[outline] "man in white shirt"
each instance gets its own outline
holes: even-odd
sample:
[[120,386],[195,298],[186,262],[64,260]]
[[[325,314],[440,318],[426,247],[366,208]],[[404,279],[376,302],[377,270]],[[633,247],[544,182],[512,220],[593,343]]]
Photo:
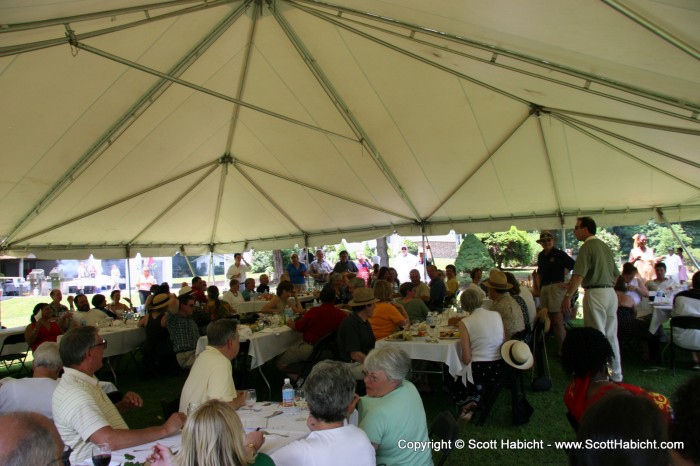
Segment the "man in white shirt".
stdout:
[[418,258],[414,255],[408,253],[407,246],[403,245],[401,248],[401,252],[393,259],[393,266],[397,271],[397,276],[401,283],[406,282],[410,280],[409,273],[412,269],[418,269],[419,263]]
[[[73,328],[62,337],[59,348],[61,359],[64,364],[64,374],[54,393],[52,407],[54,422],[65,444],[74,450],[69,459],[73,465],[90,459],[93,444],[108,443],[113,451],[155,441],[178,433],[184,424],[185,416],[181,413],[175,413],[161,426],[130,430],[116,407],[99,386],[99,381],[93,374],[101,368],[105,349],[107,342],[99,334],[97,328],[90,326]],[[131,391],[124,395],[122,406],[140,407],[143,403],[141,397]]]
[[75,304],[77,308],[77,312],[74,313],[74,321],[82,325],[96,326],[100,322],[107,318],[107,315],[102,311],[98,309],[90,309],[90,304],[87,297],[83,294],[78,294],[75,298]]
[[246,279],[246,272],[250,270],[250,265],[245,259],[241,253],[235,253],[234,256],[234,264],[231,265],[227,271],[226,276],[228,280],[235,279],[240,283],[244,283]]
[[310,413],[307,420],[307,425],[312,432],[305,438],[291,443],[270,454],[277,466],[295,466],[299,465],[316,466],[326,465],[341,466],[372,466],[376,464],[375,451],[365,432],[353,425],[345,423],[345,419],[354,409],[354,397],[355,381],[351,372],[347,365],[337,361],[323,361],[314,366],[304,385],[305,394]]
[[57,379],[63,367],[56,342],[44,342],[34,351],[33,378],[13,379],[6,382],[0,388],[0,415],[20,411],[28,411],[37,412],[52,419],[52,399],[54,391],[59,383]]
[[645,285],[648,290],[650,295],[652,295],[659,290],[664,292],[670,287],[678,285],[677,281],[670,277],[666,275],[666,271],[667,267],[664,262],[659,262],[655,264],[655,268],[656,278],[652,280],[647,281]]
[[198,405],[212,399],[228,402],[236,409],[244,405],[245,397],[238,394],[233,381],[231,361],[235,358],[239,350],[239,338],[236,321],[228,319],[220,319],[209,324],[207,328],[207,337],[208,343],[206,349],[197,357],[183,388],[180,399],[180,411],[186,412],[190,402]]
[[668,254],[664,260],[667,270],[666,275],[676,283],[679,283],[679,277],[680,271],[682,264],[682,260],[678,254],[676,254],[673,247],[668,247]]

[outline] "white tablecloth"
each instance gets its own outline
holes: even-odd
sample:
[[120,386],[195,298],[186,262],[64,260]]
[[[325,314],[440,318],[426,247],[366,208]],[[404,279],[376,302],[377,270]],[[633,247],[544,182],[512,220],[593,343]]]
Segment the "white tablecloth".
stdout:
[[[102,327],[98,329],[100,334],[107,342],[107,347],[104,352],[104,357],[109,357],[129,353],[139,347],[142,342],[146,340],[146,333],[145,328],[136,326],[135,323],[131,323],[127,326]],[[63,335],[59,335],[57,339],[59,343]]]
[[[249,337],[250,341],[250,345],[249,354],[252,358],[251,368],[255,368],[260,366],[266,362],[281,354],[293,345],[300,342],[302,338],[301,334],[286,327],[266,328],[260,332],[254,333]],[[207,336],[199,337],[196,349],[196,355],[204,350],[207,344]],[[241,336],[241,341],[246,341],[247,338]]]
[[255,312],[259,312],[264,306],[268,301],[262,300],[257,300],[255,301],[251,301],[239,303],[237,311],[240,314],[250,313]]
[[655,334],[657,331],[664,323],[670,319],[673,306],[669,303],[670,304],[664,303],[653,303],[653,309],[652,316],[649,329],[650,333]]
[[[280,448],[296,440],[306,437],[310,432],[306,424],[306,420],[308,416],[308,410],[302,410],[293,415],[278,415],[267,419],[266,417],[282,409],[278,402],[269,402],[265,403],[259,402],[254,409],[259,411],[250,411],[246,408],[239,409],[238,415],[247,431],[254,430],[257,426],[265,430],[265,441],[260,451],[269,455]],[[180,433],[171,437],[133,447],[112,452],[111,466],[115,466],[130,461],[144,462],[151,453],[153,446],[157,443],[169,447],[174,451],[180,450],[182,441]],[[89,460],[79,463],[79,465],[91,466],[93,462]],[[134,459],[125,459],[127,454],[132,455]]]
[[436,343],[427,343],[423,337],[414,337],[414,340],[408,341],[383,339],[376,342],[375,346],[379,348],[383,346],[392,345],[404,350],[412,359],[441,362],[447,365],[451,375],[465,377],[472,382],[471,369],[469,365],[464,365],[461,360],[461,350],[460,339],[441,339]]

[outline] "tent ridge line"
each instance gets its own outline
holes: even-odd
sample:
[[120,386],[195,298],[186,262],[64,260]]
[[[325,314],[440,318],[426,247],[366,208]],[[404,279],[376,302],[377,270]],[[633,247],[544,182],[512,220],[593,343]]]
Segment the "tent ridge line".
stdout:
[[408,220],[414,220],[414,218],[385,209],[380,206],[376,206],[359,200],[354,199],[335,193],[329,191],[300,180],[272,171],[272,170],[239,160],[236,160],[236,165],[240,165],[266,174],[304,187],[348,202],[390,215]]
[[281,208],[266,191],[249,176],[242,170],[239,167],[240,162],[237,162],[234,166],[244,179],[245,179],[268,201],[286,220],[298,230],[301,234],[305,232],[297,222]]
[[[169,205],[130,240],[129,243],[133,243],[144,233],[153,226],[180,202],[212,173],[218,168],[218,161],[216,161],[210,169],[206,172],[179,196]],[[208,163],[207,166],[212,164]]]
[[60,25],[68,23],[87,21],[109,17],[109,18],[124,15],[141,12],[147,13],[148,11],[162,8],[170,8],[181,5],[193,3],[201,3],[200,9],[210,8],[222,4],[232,3],[236,0],[170,0],[162,2],[136,6],[120,8],[112,10],[102,10],[97,12],[51,19],[11,24],[4,24],[0,25],[0,34],[10,32],[41,28]]
[[152,191],[172,182],[196,172],[216,163],[216,161],[207,163],[199,167],[182,173],[158,183],[154,185],[104,205],[100,206],[58,223],[35,233],[7,243],[12,244],[19,243],[43,234],[54,229],[60,228],[83,218],[90,216],[117,205]]
[[551,159],[549,148],[542,123],[541,118],[542,108],[533,109],[535,113],[537,125],[541,139],[544,148],[545,156],[547,160],[547,165],[549,169],[549,173],[553,187],[556,203],[560,213],[562,209],[561,197],[552,165],[552,157]]
[[226,183],[226,179],[228,172],[228,165],[233,163],[232,155],[226,154],[219,159],[219,164],[221,167],[221,171],[215,209],[212,222],[212,226],[210,238],[210,242],[213,242],[218,226],[219,218],[221,210],[224,190]]
[[528,101],[501,89],[495,87],[433,61],[397,46],[377,38],[341,22],[326,16],[316,10],[297,5],[293,2],[289,2],[295,7],[334,25],[340,28],[347,30],[372,42],[376,43],[396,52],[407,56],[415,60],[457,77],[468,81],[472,83],[525,105],[529,105]]
[[[550,113],[558,113],[564,115],[576,116],[611,122],[620,124],[676,133],[695,135],[700,135],[700,130],[696,130],[687,128],[674,127],[666,125],[662,125],[647,123],[641,121],[637,121],[594,114],[550,107],[543,107],[544,110]],[[681,119],[695,123],[700,123],[698,119],[691,116],[686,117],[679,115],[674,115],[672,114],[668,116],[674,116]]]
[[[253,8],[253,12],[246,51],[241,70],[239,84],[235,96],[239,100],[243,98],[243,94],[247,81],[250,61],[253,49],[253,42],[259,15],[259,10],[263,7],[259,4],[255,4]],[[227,137],[226,146],[226,150],[230,153],[233,146],[233,141],[239,118],[240,111],[240,107],[238,104],[234,104],[233,111],[231,119],[231,123]]]
[[[481,63],[491,65],[506,70],[572,89],[588,93],[604,98],[609,99],[677,118],[696,121],[696,118],[675,113],[618,96],[612,95],[590,87],[591,83],[590,79],[578,76],[573,76],[584,81],[583,86],[553,78],[549,76],[497,62],[500,53],[494,51],[491,59],[486,59],[417,38],[413,35],[406,36],[397,32],[344,17],[346,21],[393,36],[398,37],[448,53]],[[676,98],[674,107],[679,107],[686,111],[693,112],[689,105],[681,104]],[[668,105],[669,97],[663,96],[661,100],[655,99],[655,101]],[[638,96],[638,93],[625,90],[626,93]],[[622,90],[613,86],[607,86],[618,90]],[[604,85],[601,81],[595,84]],[[642,97],[649,99],[648,94]],[[550,69],[541,65],[540,68]],[[652,94],[650,90],[645,92]]]
[[512,131],[508,132],[496,146],[493,151],[487,151],[487,156],[470,172],[468,172],[463,181],[459,182],[455,187],[433,211],[425,217],[428,219],[432,218],[437,212],[441,208],[460,190],[464,187],[499,150],[527,121],[533,113],[529,112],[522,121],[515,126]]
[[676,98],[653,92],[611,79],[595,75],[566,66],[515,51],[501,48],[494,45],[488,44],[464,37],[411,24],[399,20],[316,0],[284,0],[290,3],[306,3],[352,14],[425,34],[498,54],[533,65],[553,70],[558,72],[647,98],[684,109],[700,109],[700,106]]
[[270,110],[235,98],[187,81],[178,78],[129,60],[88,45],[80,42],[73,45],[80,49],[104,58],[175,83],[204,94],[245,107],[251,110],[303,127],[326,134],[331,135],[357,143],[357,140],[341,134],[297,120]]
[[571,121],[568,119],[556,114],[552,114],[552,117],[564,124],[578,131],[596,141],[647,167],[655,171],[657,171],[693,189],[699,189],[699,187],[672,174],[663,170],[657,166],[644,161],[638,158],[626,151],[605,140],[594,134],[589,132],[578,126],[579,122]]
[[670,153],[636,141],[634,141],[626,137],[613,132],[582,121],[571,118],[563,115],[558,115],[561,119],[575,123],[602,133],[641,148],[658,154],[682,163],[692,166],[696,168],[700,168],[700,163],[695,162]]
[[[180,16],[185,14],[194,13],[213,7],[230,3],[234,0],[213,0],[211,5],[205,5],[197,6],[153,17],[145,16],[147,18],[122,25],[88,32],[76,36],[78,40],[88,39],[144,25],[153,22]],[[66,43],[71,43],[71,36],[57,38],[44,40],[31,43],[0,47],[0,57],[20,54],[62,45]],[[58,24],[68,26],[69,21],[65,21]],[[247,3],[253,0],[246,0]],[[3,32],[1,28],[0,32]]]
[[418,210],[392,170],[386,163],[380,152],[372,141],[368,134],[355,116],[349,109],[349,107],[323,71],[321,67],[293,29],[275,8],[269,7],[270,11],[289,40],[302,58],[308,68],[331,99],[341,115],[354,133],[362,139],[361,144],[372,154],[376,164],[387,180],[403,200],[416,218],[420,217]]
[[[71,181],[78,177],[118,139],[167,89],[172,82],[166,80],[161,80],[150,88],[113,123],[87,150],[74,165],[67,170],[59,180],[48,190],[44,196],[26,216],[17,224],[8,238],[12,238],[35,216],[49,206]],[[203,40],[194,47],[177,63],[173,67],[169,73],[179,76],[186,71],[203,50],[207,49],[228,27],[230,23],[236,20],[246,9],[245,5],[242,5],[219,23]]]
[[603,2],[629,19],[648,30],[670,44],[699,61],[700,59],[700,52],[690,45],[645,17],[631,8],[614,0],[603,0]]

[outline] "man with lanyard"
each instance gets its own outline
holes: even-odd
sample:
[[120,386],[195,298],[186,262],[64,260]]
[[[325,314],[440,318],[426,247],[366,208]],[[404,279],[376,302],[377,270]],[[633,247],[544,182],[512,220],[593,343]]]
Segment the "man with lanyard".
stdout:
[[595,236],[597,226],[595,222],[591,217],[578,217],[574,228],[574,232],[577,239],[584,242],[579,251],[574,267],[574,272],[568,288],[561,304],[561,311],[567,313],[571,310],[571,297],[582,284],[585,291],[583,303],[584,322],[585,326],[596,328],[604,334],[610,343],[614,353],[611,380],[618,383],[622,381],[621,358],[617,336],[617,298],[613,287],[619,272],[615,262],[612,250],[602,241]]
[[561,304],[567,289],[566,279],[569,272],[573,271],[575,262],[570,256],[563,251],[554,247],[554,238],[550,231],[542,231],[538,242],[544,249],[538,254],[537,269],[537,285],[540,290],[540,299],[541,307],[547,308],[550,320],[553,327],[559,350],[565,337],[564,319],[561,310]]
[[316,260],[310,264],[309,269],[309,273],[314,279],[314,283],[322,286],[328,283],[329,275],[333,270],[333,266],[325,259],[325,255],[323,249],[318,249],[316,252]]

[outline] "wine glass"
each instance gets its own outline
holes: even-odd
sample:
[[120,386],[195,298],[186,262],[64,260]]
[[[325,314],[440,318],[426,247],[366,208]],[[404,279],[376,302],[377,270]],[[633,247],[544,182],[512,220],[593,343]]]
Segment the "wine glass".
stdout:
[[257,400],[257,396],[256,391],[255,389],[247,389],[245,393],[245,403],[249,410],[253,410],[253,406],[254,406]]
[[303,389],[298,388],[294,390],[294,400],[297,410],[302,410],[306,408],[306,405],[304,393]]
[[108,466],[111,460],[111,449],[110,445],[106,443],[100,444],[94,444],[92,448],[92,460],[93,466]]

